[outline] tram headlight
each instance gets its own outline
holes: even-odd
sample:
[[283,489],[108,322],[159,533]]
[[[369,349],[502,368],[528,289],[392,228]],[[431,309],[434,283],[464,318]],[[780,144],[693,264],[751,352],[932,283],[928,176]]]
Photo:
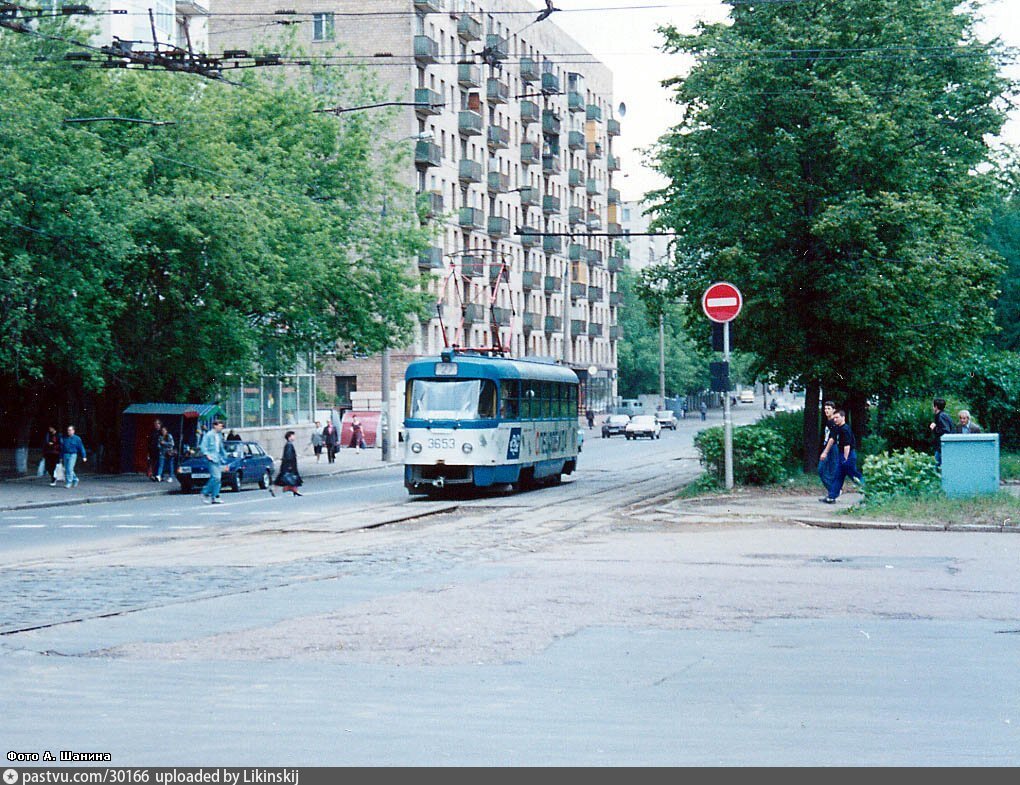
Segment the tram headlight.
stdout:
[[419,454],[422,452],[423,448],[422,444],[418,442],[413,442],[410,446],[412,453]]
[[462,451],[466,454],[470,454],[473,450],[473,444],[466,442],[462,444]]

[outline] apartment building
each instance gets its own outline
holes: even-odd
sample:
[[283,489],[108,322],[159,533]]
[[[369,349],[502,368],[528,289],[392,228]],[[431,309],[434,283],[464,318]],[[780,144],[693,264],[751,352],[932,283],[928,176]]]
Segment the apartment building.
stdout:
[[[399,400],[403,369],[413,356],[438,353],[444,346],[501,347],[512,356],[552,356],[578,370],[589,403],[598,406],[614,397],[618,338],[616,273],[623,267],[610,235],[620,232],[620,192],[612,184],[621,164],[612,147],[621,125],[614,113],[611,72],[548,19],[537,22],[538,9],[523,0],[496,0],[483,6],[473,0],[382,0],[371,4],[314,0],[281,4],[264,0],[211,0],[210,54],[251,49],[258,39],[269,43],[283,18],[313,54],[341,45],[386,85],[394,102],[407,103],[391,141],[414,145],[414,165],[406,173],[440,230],[435,245],[416,261],[437,304],[436,315],[422,327],[414,347],[392,352],[393,396]],[[332,362],[318,378],[319,389],[335,396],[341,406],[377,409],[383,383],[378,357]]]
[[[208,24],[209,0],[189,0],[182,2],[171,0],[95,0],[84,5],[93,11],[82,19],[98,26],[95,41],[100,45],[109,45],[117,40],[138,50],[153,51],[157,45],[162,49],[174,47],[199,53],[208,51]],[[40,6],[51,9],[70,8],[72,4],[58,0],[45,0]]]

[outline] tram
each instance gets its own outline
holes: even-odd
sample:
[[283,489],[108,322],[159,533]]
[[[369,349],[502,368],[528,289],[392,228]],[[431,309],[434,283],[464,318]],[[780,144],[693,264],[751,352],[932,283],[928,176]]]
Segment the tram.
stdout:
[[446,487],[484,488],[509,484],[518,489],[545,484],[555,484],[577,468],[579,379],[572,370],[550,361],[505,358],[474,350],[446,348],[438,357],[419,358],[408,365],[405,375],[405,417],[402,435],[405,453],[404,484],[410,494],[433,494]]

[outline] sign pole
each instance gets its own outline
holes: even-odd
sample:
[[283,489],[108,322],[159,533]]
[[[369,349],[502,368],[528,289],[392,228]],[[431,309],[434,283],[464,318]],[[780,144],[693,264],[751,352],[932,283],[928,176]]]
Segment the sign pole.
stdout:
[[[724,466],[725,488],[731,491],[734,485],[733,466],[732,422],[729,389],[723,392],[724,398]],[[729,359],[729,321],[723,323],[723,359],[728,369]]]

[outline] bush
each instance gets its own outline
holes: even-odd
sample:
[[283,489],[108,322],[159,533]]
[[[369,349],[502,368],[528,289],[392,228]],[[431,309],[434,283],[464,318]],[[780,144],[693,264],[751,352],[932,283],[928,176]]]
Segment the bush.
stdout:
[[[926,398],[905,398],[893,402],[880,418],[879,436],[885,440],[888,450],[893,451],[911,450],[924,453],[934,452],[935,444],[934,437],[929,427],[934,418],[934,411],[932,405],[933,396]],[[959,409],[970,408],[964,401],[954,397],[947,397],[946,411],[955,424],[956,420],[955,414]]]
[[[733,463],[734,483],[742,485],[765,485],[781,482],[787,475],[783,462],[783,439],[777,431],[762,424],[736,427],[733,431]],[[722,483],[725,478],[724,429],[721,425],[700,432],[695,438],[694,443],[699,452],[702,465]]]
[[773,430],[779,435],[782,441],[782,445],[779,456],[783,466],[790,472],[800,470],[803,464],[803,445],[804,411],[790,411],[788,412],[777,412],[763,418],[760,424]]
[[862,471],[865,478],[864,492],[865,500],[886,498],[893,496],[920,496],[940,492],[941,484],[933,456],[907,448],[901,451],[864,457]]

